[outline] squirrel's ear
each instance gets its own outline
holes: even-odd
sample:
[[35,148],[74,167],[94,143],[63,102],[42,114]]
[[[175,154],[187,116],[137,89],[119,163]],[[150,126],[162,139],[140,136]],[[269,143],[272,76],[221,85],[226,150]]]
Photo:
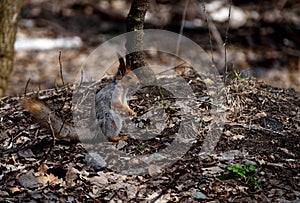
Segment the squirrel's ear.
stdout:
[[117,52],[117,54],[119,62],[118,74],[121,76],[124,76],[126,72],[126,68],[127,70],[125,62],[121,55]]
[[131,63],[126,60],[126,65],[125,74],[127,74],[127,73],[132,71],[131,68]]

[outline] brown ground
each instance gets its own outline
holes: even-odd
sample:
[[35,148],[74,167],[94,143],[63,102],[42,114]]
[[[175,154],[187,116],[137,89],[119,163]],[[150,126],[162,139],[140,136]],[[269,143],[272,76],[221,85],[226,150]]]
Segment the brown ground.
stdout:
[[[227,114],[224,129],[215,150],[201,159],[199,153],[206,138],[207,127],[212,121],[210,111],[212,103],[207,97],[207,91],[200,79],[193,75],[183,77],[190,83],[197,98],[194,103],[201,110],[199,114],[200,126],[196,140],[188,152],[172,165],[157,171],[155,167],[148,167],[147,172],[151,175],[128,176],[117,173],[94,162],[87,162],[85,158],[87,153],[81,143],[64,142],[57,140],[54,145],[51,134],[40,128],[20,105],[21,98],[12,98],[8,97],[1,100],[1,151],[0,182],[1,187],[0,198],[5,201],[10,202],[26,201],[41,202],[107,202],[111,201],[134,202],[165,202],[169,201],[176,202],[245,202],[287,202],[299,200],[300,159],[300,95],[292,89],[285,90],[271,87],[252,79],[233,78],[224,90],[227,96],[227,107],[223,107]],[[154,139],[144,141],[130,137],[122,151],[132,154],[150,154],[164,147],[166,143],[172,143],[177,129],[175,122],[173,127],[168,127]],[[70,115],[70,97],[62,90],[41,91],[39,97],[62,117],[67,120]],[[144,114],[148,104],[155,106],[160,105],[162,101],[152,88],[137,93],[130,104],[138,114],[138,118],[132,122],[139,126],[142,121],[139,117]],[[243,164],[249,163],[257,167],[254,172],[247,174],[247,178],[258,178],[253,182],[240,180],[234,177],[224,178],[227,173],[224,167],[237,163]],[[177,118],[182,119],[176,110],[169,105],[170,100],[166,98],[164,107],[171,123]],[[146,96],[147,92],[152,91],[151,96]]]

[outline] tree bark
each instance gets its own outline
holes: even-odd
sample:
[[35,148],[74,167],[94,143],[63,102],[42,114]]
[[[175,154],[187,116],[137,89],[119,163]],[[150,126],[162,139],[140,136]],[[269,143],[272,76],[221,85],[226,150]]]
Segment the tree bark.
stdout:
[[126,57],[126,61],[130,63],[131,69],[135,71],[142,84],[146,84],[151,83],[155,80],[155,75],[153,71],[149,68],[147,63],[145,59],[145,56],[142,50],[143,44],[143,38],[144,34],[143,29],[144,25],[145,15],[149,7],[149,0],[132,0],[131,8],[127,17],[126,23],[127,27],[127,32],[136,31],[128,36],[126,40],[126,44],[125,45],[128,53],[129,53]]
[[13,68],[14,46],[17,28],[18,18],[22,0],[0,0],[0,37],[0,97],[2,97],[7,89],[9,76]]

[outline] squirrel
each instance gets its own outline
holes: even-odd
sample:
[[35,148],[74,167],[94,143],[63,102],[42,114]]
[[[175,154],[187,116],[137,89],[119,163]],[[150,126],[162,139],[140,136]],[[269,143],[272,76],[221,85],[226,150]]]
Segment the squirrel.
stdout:
[[70,124],[66,123],[53,112],[49,107],[39,100],[25,99],[23,103],[24,108],[29,111],[32,116],[41,126],[46,128],[54,133],[56,138],[61,139],[79,140],[84,141],[94,142],[99,140],[103,142],[103,135],[108,141],[117,142],[121,140],[126,140],[128,136],[119,136],[122,126],[123,119],[122,116],[125,112],[132,116],[138,115],[129,106],[127,102],[127,96],[129,88],[138,87],[140,83],[138,78],[130,68],[130,64],[124,62],[123,57],[122,59],[118,53],[119,63],[120,63],[118,72],[121,78],[117,79],[117,75],[112,81],[95,94],[95,113],[94,111],[96,121],[95,124],[94,131],[87,128],[77,128]]

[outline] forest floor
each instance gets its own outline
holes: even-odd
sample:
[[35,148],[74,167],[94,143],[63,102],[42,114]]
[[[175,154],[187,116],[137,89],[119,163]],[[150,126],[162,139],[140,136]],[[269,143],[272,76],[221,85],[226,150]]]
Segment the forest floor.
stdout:
[[[193,117],[198,119],[195,125],[195,138],[181,158],[174,155],[180,151],[181,145],[169,152],[176,158],[166,165],[168,159],[156,160],[155,164],[141,165],[143,170],[139,176],[139,169],[135,170],[134,162],[125,161],[125,165],[121,165],[113,153],[107,148],[98,156],[81,142],[54,141],[52,133],[40,127],[21,106],[21,97],[8,97],[1,100],[0,111],[1,118],[0,171],[0,199],[5,202],[160,202],[297,202],[300,197],[300,110],[300,94],[291,89],[285,90],[272,87],[252,79],[233,78],[223,90],[227,94],[222,99],[226,101],[216,112],[224,112],[226,117],[222,126],[217,125],[222,131],[212,150],[205,154],[201,153],[209,140],[215,137],[214,131],[213,103],[204,84],[196,74],[182,77],[190,83],[196,98],[193,104],[198,111],[193,113]],[[138,114],[137,118],[130,121],[143,130],[156,120],[152,117],[143,117],[153,106],[156,113],[161,108],[165,111],[159,118],[167,118],[165,128],[152,139],[139,139],[139,137],[129,137],[120,148],[112,144],[115,150],[120,150],[130,157],[145,157],[173,145],[174,140],[179,134],[178,125],[184,122],[184,117],[179,109],[184,107],[174,106],[173,98],[168,95],[163,102],[160,93],[150,88],[136,93],[130,104]],[[67,121],[71,119],[72,88],[42,91],[37,96],[62,118]],[[27,97],[37,97],[36,93],[30,93]],[[96,143],[91,147],[96,150],[98,145],[104,147]],[[211,138],[208,133],[214,133]]]

